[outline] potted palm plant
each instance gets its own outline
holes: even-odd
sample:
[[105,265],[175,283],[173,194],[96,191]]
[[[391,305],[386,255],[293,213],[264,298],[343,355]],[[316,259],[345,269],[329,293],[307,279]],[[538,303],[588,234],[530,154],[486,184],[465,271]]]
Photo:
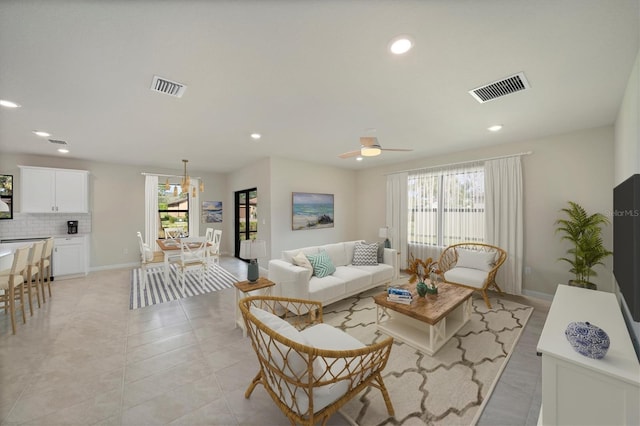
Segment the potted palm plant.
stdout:
[[589,280],[598,275],[593,268],[597,265],[603,265],[602,261],[613,253],[604,247],[601,235],[603,225],[609,224],[608,218],[600,213],[588,214],[585,209],[575,202],[569,201],[569,207],[560,210],[566,214],[566,218],[557,219],[556,223],[556,233],[562,233],[561,239],[571,242],[571,247],[567,251],[568,256],[557,259],[571,264],[570,272],[575,275],[575,279],[569,281],[569,285],[593,289],[597,289],[596,285]]

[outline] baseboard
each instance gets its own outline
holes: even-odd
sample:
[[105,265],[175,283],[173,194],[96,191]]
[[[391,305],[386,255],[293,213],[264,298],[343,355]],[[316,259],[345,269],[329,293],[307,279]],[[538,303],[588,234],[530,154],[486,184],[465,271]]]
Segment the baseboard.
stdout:
[[95,272],[107,270],[124,269],[138,267],[140,267],[140,262],[135,262],[133,263],[117,264],[101,266],[97,267],[92,267],[88,270],[91,272]]
[[526,296],[550,301],[553,300],[554,295],[535,291],[528,290],[524,290],[522,294]]

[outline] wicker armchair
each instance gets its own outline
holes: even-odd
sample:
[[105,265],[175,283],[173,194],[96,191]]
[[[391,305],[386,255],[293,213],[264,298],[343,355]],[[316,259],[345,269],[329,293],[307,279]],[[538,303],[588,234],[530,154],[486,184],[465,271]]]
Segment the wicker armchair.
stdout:
[[244,394],[248,399],[258,383],[262,384],[275,403],[293,424],[313,425],[320,421],[324,425],[332,414],[369,385],[381,390],[389,415],[393,416],[394,410],[381,375],[389,357],[393,339],[387,338],[379,343],[367,346],[340,330],[322,322],[322,304],[315,301],[267,296],[254,296],[241,299],[239,306],[249,335],[260,365],[260,370]]
[[481,243],[462,243],[449,246],[442,253],[438,261],[438,266],[442,278],[445,282],[480,291],[487,306],[491,310],[491,305],[486,291],[493,287],[502,295],[502,291],[495,281],[495,277],[499,268],[505,261],[507,257],[507,252],[498,247]]

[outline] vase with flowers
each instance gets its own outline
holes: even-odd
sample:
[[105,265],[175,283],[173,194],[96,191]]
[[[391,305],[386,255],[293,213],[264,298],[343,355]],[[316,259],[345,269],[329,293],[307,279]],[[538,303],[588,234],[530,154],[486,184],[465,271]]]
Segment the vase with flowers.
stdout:
[[437,294],[437,285],[439,270],[437,269],[438,263],[429,258],[423,260],[415,257],[411,253],[409,264],[407,271],[410,275],[409,283],[415,283],[417,280],[416,290],[419,296],[423,297],[429,294]]

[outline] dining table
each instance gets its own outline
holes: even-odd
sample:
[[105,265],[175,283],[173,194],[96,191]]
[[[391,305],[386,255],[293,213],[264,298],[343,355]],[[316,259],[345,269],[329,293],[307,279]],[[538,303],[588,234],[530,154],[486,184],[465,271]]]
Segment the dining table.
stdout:
[[[174,239],[157,239],[156,242],[164,254],[164,282],[168,283],[170,271],[170,258],[176,258],[181,256],[181,249],[180,238]],[[199,246],[199,244],[195,243],[191,246],[195,247]],[[208,247],[212,243],[207,243]]]

